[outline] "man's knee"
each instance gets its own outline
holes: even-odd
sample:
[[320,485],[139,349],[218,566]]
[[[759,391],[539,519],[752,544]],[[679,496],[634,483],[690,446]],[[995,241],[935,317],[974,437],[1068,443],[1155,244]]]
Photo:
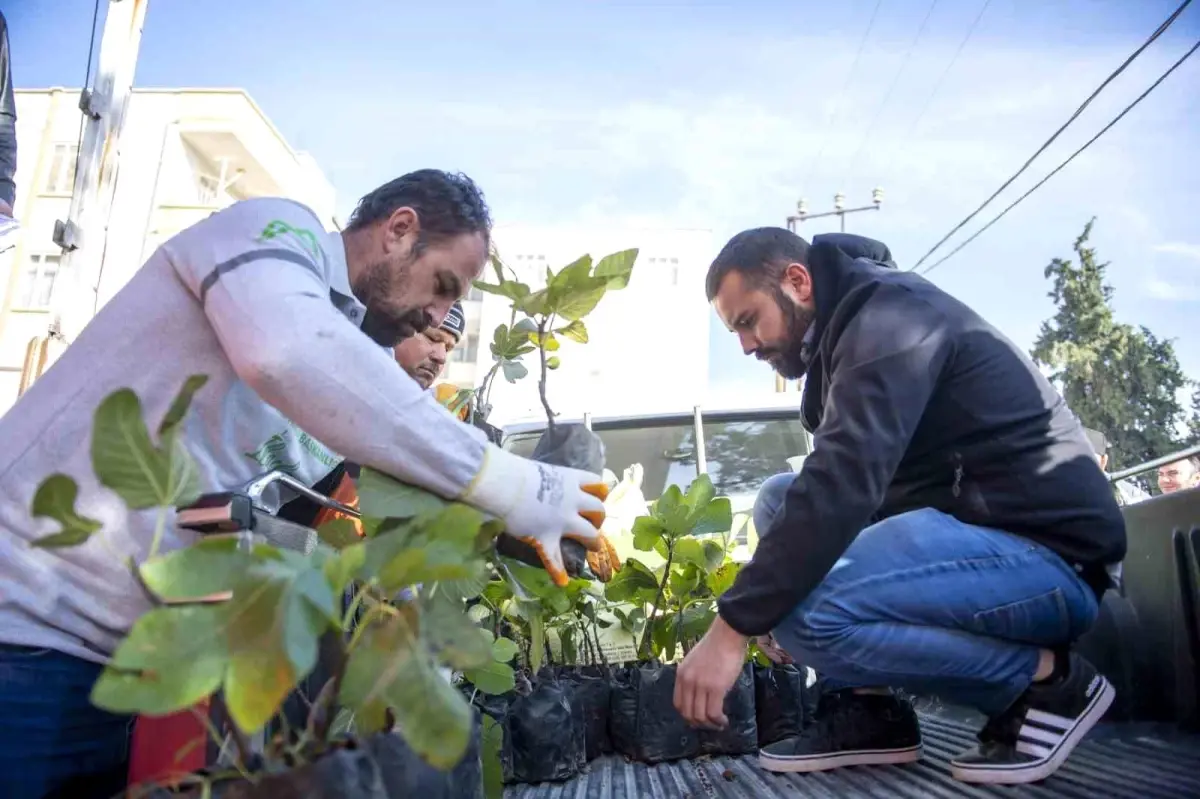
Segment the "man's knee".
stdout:
[[756,533],[760,536],[766,533],[768,527],[776,514],[783,505],[786,494],[797,475],[789,472],[775,475],[764,481],[757,494],[752,513]]

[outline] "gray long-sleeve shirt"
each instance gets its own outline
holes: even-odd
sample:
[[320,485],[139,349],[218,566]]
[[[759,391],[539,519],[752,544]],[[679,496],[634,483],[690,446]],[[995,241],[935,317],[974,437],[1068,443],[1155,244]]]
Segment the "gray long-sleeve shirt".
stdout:
[[14,177],[17,165],[16,116],[15,100],[13,92],[7,24],[4,16],[0,12],[0,199],[12,207],[15,201],[15,188]]

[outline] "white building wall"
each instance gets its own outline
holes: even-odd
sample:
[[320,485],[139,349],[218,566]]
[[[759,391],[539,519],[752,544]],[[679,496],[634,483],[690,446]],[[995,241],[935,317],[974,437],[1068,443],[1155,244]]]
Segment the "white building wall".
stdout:
[[[596,260],[612,252],[637,247],[640,252],[628,287],[608,293],[585,321],[590,336],[587,345],[564,340],[558,353],[563,365],[548,375],[548,396],[553,411],[564,417],[622,414],[689,407],[703,398],[708,383],[709,307],[704,295],[704,277],[713,254],[711,232],[692,230],[544,230],[524,228],[498,228],[494,234],[497,248],[505,262],[534,288],[544,286],[547,266],[556,271],[586,252]],[[534,353],[524,358],[530,375],[514,385],[499,378],[492,399],[495,424],[543,414],[537,391],[538,363]],[[475,378],[479,380],[491,365],[489,346],[495,327],[510,320],[507,300],[488,294],[481,304],[480,339]]]
[[[161,241],[239,198],[268,195],[290,197],[311,206],[331,228],[336,197],[333,187],[310,156],[293,150],[244,90],[134,90],[121,138],[115,191],[98,291],[101,306],[120,290]],[[50,320],[47,308],[23,307],[29,267],[36,259],[61,255],[52,238],[55,221],[67,219],[72,188],[73,160],[62,169],[65,180],[55,181],[55,148],[77,147],[80,121],[77,90],[17,90],[18,156],[16,216],[23,226],[19,244],[0,261],[0,414],[14,402],[28,342],[45,333]],[[201,184],[201,175],[210,178],[223,157],[232,171],[243,169],[243,175],[226,190],[214,193]],[[84,231],[85,238],[99,233]]]

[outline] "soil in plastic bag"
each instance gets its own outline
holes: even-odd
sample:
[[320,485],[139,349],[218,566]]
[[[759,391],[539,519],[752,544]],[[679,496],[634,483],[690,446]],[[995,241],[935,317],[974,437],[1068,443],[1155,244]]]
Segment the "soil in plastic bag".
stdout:
[[805,705],[805,672],[793,665],[776,665],[765,667],[755,665],[754,669],[755,697],[758,745],[764,746],[799,734],[808,717]]
[[641,762],[654,763],[691,758],[699,755],[748,754],[757,751],[757,727],[755,717],[753,672],[748,664],[725,699],[724,710],[730,724],[724,731],[701,730],[690,727],[675,709],[673,699],[676,667],[640,663],[625,670],[614,679],[610,703],[610,730],[615,750]]
[[430,765],[414,752],[399,734],[381,734],[369,739],[368,746],[381,773],[387,796],[391,799],[404,799],[409,796],[424,799],[483,799],[483,785],[481,755],[481,729],[478,714],[475,714],[470,742],[462,760],[449,771],[441,771]]
[[557,680],[541,679],[528,696],[517,696],[510,704],[505,727],[506,736],[510,737],[513,760],[513,775],[516,782],[563,781],[575,776],[586,762],[586,751],[583,726],[573,710],[566,691]]
[[590,761],[613,751],[612,741],[608,731],[611,687],[611,671],[605,667],[588,666],[584,667],[563,667],[559,673],[559,680],[566,691],[570,702],[583,723],[586,760]]
[[585,726],[583,712],[575,709],[569,699],[571,688],[548,674],[539,677],[528,696],[515,693],[498,696],[477,695],[475,701],[481,710],[500,723],[503,733],[501,763],[504,783],[562,781],[574,777],[586,763]]
[[[424,762],[397,733],[382,733],[360,742],[355,749],[338,749],[311,763],[286,772],[263,777],[255,784],[237,780],[219,782],[213,786],[212,799],[407,799],[412,796],[426,799],[484,799],[480,755],[480,724],[476,716],[471,740],[462,761],[449,771],[440,771]],[[145,799],[199,799],[203,792],[198,787],[180,794],[161,789],[152,791]]]
[[728,720],[728,726],[722,730],[699,730],[701,755],[739,755],[756,753],[758,749],[758,737],[755,706],[755,684],[752,664],[747,663],[725,699],[723,710]]
[[623,669],[615,675],[610,698],[610,732],[615,750],[633,759],[647,763],[656,763],[695,757],[700,754],[700,732],[689,726],[674,708],[673,699],[675,676],[675,665],[640,664]]

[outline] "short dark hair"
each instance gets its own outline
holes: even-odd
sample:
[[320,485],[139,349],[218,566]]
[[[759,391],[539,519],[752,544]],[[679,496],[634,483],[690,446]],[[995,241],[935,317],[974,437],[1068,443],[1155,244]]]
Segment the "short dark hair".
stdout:
[[428,243],[464,234],[481,233],[486,243],[490,243],[491,217],[483,193],[469,177],[461,173],[450,173],[435,169],[424,169],[408,173],[377,188],[364,196],[352,212],[347,227],[348,231],[360,230],[387,219],[400,207],[411,207],[416,211],[420,222],[419,249]]
[[775,227],[762,227],[744,231],[731,238],[710,266],[706,281],[707,298],[711,302],[715,297],[725,277],[731,272],[739,272],[748,283],[755,288],[768,288],[778,283],[786,267],[793,262],[807,265],[809,244],[806,240],[786,229]]

